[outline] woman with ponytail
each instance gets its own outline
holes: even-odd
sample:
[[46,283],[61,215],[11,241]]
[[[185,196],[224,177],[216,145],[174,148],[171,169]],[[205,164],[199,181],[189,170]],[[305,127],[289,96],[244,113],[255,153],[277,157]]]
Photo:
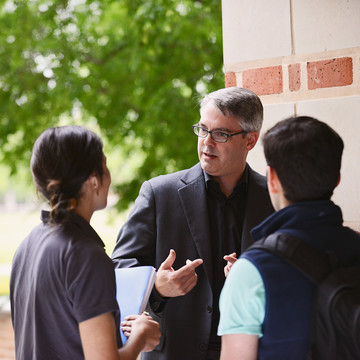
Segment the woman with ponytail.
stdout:
[[80,126],[64,126],[45,130],[34,143],[31,161],[31,170],[37,191],[44,196],[50,206],[50,211],[42,211],[41,217],[42,223],[31,232],[19,247],[14,256],[10,284],[11,312],[15,335],[16,358],[20,360],[25,359],[62,359],[136,359],[140,351],[151,351],[160,341],[159,324],[146,315],[142,315],[132,322],[130,338],[122,348],[119,333],[119,310],[116,300],[115,275],[112,262],[105,252],[104,244],[90,224],[90,220],[95,210],[105,209],[111,178],[107,167],[101,139],[94,133]]

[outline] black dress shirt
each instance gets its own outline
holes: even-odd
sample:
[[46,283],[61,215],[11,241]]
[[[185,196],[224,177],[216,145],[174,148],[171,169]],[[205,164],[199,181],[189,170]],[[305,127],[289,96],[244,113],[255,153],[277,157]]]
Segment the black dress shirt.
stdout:
[[241,249],[241,238],[244,214],[246,202],[246,194],[248,178],[248,167],[246,167],[243,175],[230,196],[226,197],[221,190],[219,184],[214,180],[208,174],[204,173],[206,185],[209,219],[211,234],[213,271],[213,310],[211,335],[209,349],[214,350],[220,350],[221,340],[217,333],[217,329],[219,321],[219,296],[225,280],[224,269],[226,262],[222,256],[235,252],[239,257]]

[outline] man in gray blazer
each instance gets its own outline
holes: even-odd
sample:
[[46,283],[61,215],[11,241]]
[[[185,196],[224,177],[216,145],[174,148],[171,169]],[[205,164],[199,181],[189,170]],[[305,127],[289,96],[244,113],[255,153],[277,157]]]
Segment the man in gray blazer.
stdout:
[[205,96],[200,103],[200,122],[192,127],[198,138],[198,153],[200,162],[189,169],[151,179],[143,184],[127,221],[120,231],[112,257],[116,267],[128,267],[152,264],[157,270],[155,285],[149,301],[149,310],[153,318],[161,323],[162,339],[155,351],[141,354],[143,359],[192,360],[219,359],[221,342],[216,333],[219,317],[218,299],[225,279],[224,270],[226,255],[238,256],[253,242],[249,233],[250,229],[258,224],[274,211],[268,194],[265,178],[252,170],[246,162],[247,155],[257,142],[263,119],[263,109],[260,99],[252,92],[244,88],[232,87],[216,91]]

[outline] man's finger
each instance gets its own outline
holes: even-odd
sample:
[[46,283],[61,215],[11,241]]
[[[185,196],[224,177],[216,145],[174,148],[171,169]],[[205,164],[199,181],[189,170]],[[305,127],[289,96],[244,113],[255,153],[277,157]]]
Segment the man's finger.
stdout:
[[188,292],[196,286],[198,280],[198,276],[195,272],[194,276],[188,278],[186,282],[183,285],[184,292],[186,293]]
[[235,258],[236,260],[237,257],[235,251],[234,253],[227,255],[224,256],[223,259],[226,260],[229,258]]
[[192,261],[191,260],[187,260],[185,265],[176,271],[179,273],[186,273],[193,270],[199,266],[203,263],[203,260],[201,259],[197,259]]
[[228,256],[224,256],[224,260],[229,262],[233,263],[237,261],[237,258],[232,257]]
[[174,250],[172,249],[171,249],[168,256],[162,264],[161,263],[160,269],[166,269],[171,268],[176,258],[176,254]]

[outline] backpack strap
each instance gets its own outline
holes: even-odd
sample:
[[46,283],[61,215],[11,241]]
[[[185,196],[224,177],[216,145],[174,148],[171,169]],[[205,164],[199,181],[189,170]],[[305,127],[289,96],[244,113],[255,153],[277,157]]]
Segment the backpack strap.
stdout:
[[314,283],[317,284],[332,270],[325,255],[320,252],[320,251],[294,236],[286,233],[274,233],[261,239],[248,248],[247,250],[254,249],[261,249],[272,253],[280,257],[298,269],[310,280]]

